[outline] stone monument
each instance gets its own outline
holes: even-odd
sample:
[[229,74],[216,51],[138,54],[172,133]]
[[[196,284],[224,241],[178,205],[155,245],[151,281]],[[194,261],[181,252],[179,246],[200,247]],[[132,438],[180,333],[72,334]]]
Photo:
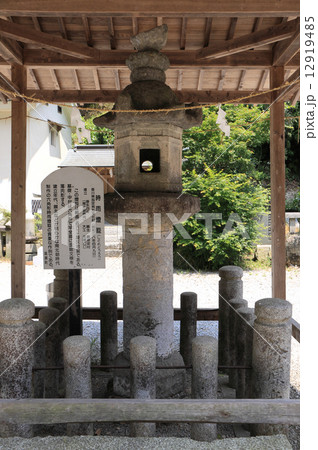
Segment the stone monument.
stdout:
[[[202,118],[201,108],[187,109],[185,105],[180,103],[171,88],[165,84],[165,72],[169,66],[169,59],[159,51],[166,45],[168,28],[165,24],[149,31],[140,33],[130,39],[137,52],[131,54],[126,63],[131,71],[131,83],[120,93],[112,111],[95,119],[94,124],[115,130],[115,193],[105,194],[105,217],[112,224],[124,223],[123,256],[123,289],[124,351],[116,358],[116,364],[129,365],[129,345],[132,338],[143,335],[155,338],[157,343],[157,364],[168,366],[184,365],[182,356],[173,350],[173,225],[186,219],[200,210],[200,199],[182,193],[182,130],[200,125]],[[162,397],[182,390],[184,382],[184,370],[173,369],[157,371],[157,397]],[[129,395],[129,371],[125,370],[120,371],[116,370],[114,376],[114,391],[121,395]]]

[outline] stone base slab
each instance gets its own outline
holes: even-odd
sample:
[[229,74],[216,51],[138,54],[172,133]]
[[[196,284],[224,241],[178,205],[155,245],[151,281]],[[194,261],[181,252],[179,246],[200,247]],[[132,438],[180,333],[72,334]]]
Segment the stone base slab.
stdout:
[[262,436],[251,438],[220,439],[213,442],[202,442],[196,441],[186,438],[139,438],[104,436],[78,436],[74,437],[58,436],[49,436],[42,438],[37,437],[32,439],[16,438],[12,438],[0,439],[0,449],[13,450],[40,450],[44,449],[49,450],[63,449],[72,450],[85,450],[89,449],[100,450],[111,449],[124,450],[128,449],[133,450],[147,450],[151,449],[160,450],[166,449],[183,450],[250,450],[271,450],[275,449],[286,450],[291,450],[292,446],[284,435],[278,435],[274,436]]

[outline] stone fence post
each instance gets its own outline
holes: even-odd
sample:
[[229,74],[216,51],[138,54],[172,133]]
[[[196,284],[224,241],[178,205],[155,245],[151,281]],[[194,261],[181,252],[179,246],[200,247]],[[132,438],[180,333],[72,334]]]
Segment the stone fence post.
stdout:
[[[238,317],[237,310],[242,307],[247,307],[248,301],[241,298],[234,298],[229,301],[229,320],[228,324],[229,330],[229,365],[236,365],[241,362],[237,360],[237,342],[238,336],[236,328],[237,319]],[[235,389],[236,385],[236,379],[237,371],[234,369],[229,369],[229,386]]]
[[[207,336],[201,336],[195,338],[192,342],[192,398],[205,399],[217,399],[218,375],[218,342],[215,338]],[[217,425],[208,423],[196,423],[191,425],[191,438],[198,441],[209,441],[217,439]]]
[[[45,340],[45,351],[46,367],[58,366],[61,361],[61,343],[59,329],[58,318],[60,314],[56,308],[47,307],[39,310],[39,320],[44,323],[46,327]],[[59,386],[59,374],[57,370],[47,370],[45,373],[45,398],[58,398],[59,396],[58,392]]]
[[[156,339],[146,336],[138,336],[130,340],[130,356],[131,378],[131,398],[148,399],[154,399],[156,396]],[[130,426],[130,433],[131,437],[150,437],[155,435],[156,427],[156,423],[132,423]]]
[[[45,324],[40,321],[33,321],[34,325],[35,335],[35,342],[33,346],[34,360],[34,367],[38,368],[45,367],[46,363],[45,346],[45,332],[46,328]],[[33,374],[33,398],[44,398],[45,380],[44,373],[46,373],[42,370],[40,371],[35,371]]]
[[[289,398],[290,390],[290,368],[291,346],[291,336],[292,326],[291,322],[292,306],[288,301],[275,298],[268,298],[259,300],[255,304],[255,311],[256,319],[254,323],[253,348],[252,367],[253,365],[253,394],[254,398],[272,399],[277,398]],[[252,427],[253,433],[257,435],[279,434],[283,433],[287,435],[288,425],[254,424]]]
[[[236,325],[237,341],[236,352],[237,350],[236,356],[238,363],[241,365],[252,367],[253,336],[253,329],[255,317],[253,308],[242,307],[237,310]],[[251,398],[252,392],[251,386],[252,384],[252,369],[237,369],[236,388],[236,398]]]
[[243,271],[240,267],[234,266],[225,266],[220,268],[219,273],[220,278],[219,285],[219,365],[229,365],[230,361],[229,348],[229,300],[235,298],[243,298],[243,283],[242,281]]
[[[64,367],[64,371],[66,394],[66,398],[92,398],[91,371],[91,352],[90,341],[87,337],[80,335],[73,335],[63,341]],[[72,423],[67,425],[67,433],[69,436],[78,435],[93,435],[93,423],[81,423],[77,424]]]
[[[0,390],[0,398],[5,399],[16,399],[31,398],[32,394],[32,380],[33,352],[33,344],[35,335],[34,324],[31,319],[35,311],[34,303],[29,300],[22,298],[12,298],[0,302]],[[1,423],[0,430],[0,437],[7,437],[18,436],[25,437],[32,437],[33,433],[33,426],[27,424]]]
[[100,293],[100,301],[101,319],[100,323],[101,349],[101,365],[108,365],[112,363],[115,359],[117,355],[118,351],[118,347],[117,314],[117,293],[113,291],[104,291]]
[[187,366],[192,364],[192,340],[196,337],[197,323],[197,294],[193,292],[185,292],[181,294],[181,310],[180,333],[180,352],[183,358],[185,365]]

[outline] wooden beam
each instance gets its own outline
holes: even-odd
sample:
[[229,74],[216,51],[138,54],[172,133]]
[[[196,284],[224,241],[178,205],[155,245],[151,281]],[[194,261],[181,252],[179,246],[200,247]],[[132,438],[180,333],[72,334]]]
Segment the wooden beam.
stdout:
[[73,2],[62,0],[40,0],[0,0],[0,6],[1,14],[8,16],[38,16],[43,17],[60,15],[73,17],[81,15],[95,16],[142,17],[155,17],[159,16],[168,17],[180,17],[180,15],[187,17],[208,17],[217,16],[240,17],[252,16],[253,17],[294,17],[300,15],[299,0],[268,0],[261,2],[257,2],[254,0],[245,0],[243,3],[236,0],[216,0],[212,2],[209,0],[184,0],[181,2],[171,2],[171,0],[162,0],[159,2],[151,2],[148,0],[136,0],[132,3],[131,0],[122,0],[119,2],[108,2],[105,5],[105,0],[96,0],[92,3],[85,0],[77,0],[75,9]]
[[208,47],[210,42],[211,33],[212,29],[212,19],[213,18],[210,17],[206,18],[206,22],[205,26],[204,37],[203,47]]
[[[26,96],[33,98],[38,99],[47,103],[58,103],[62,102],[69,103],[75,102],[84,103],[111,103],[115,102],[118,96],[118,89],[104,90],[99,91],[95,90],[39,90],[26,90]],[[253,96],[245,100],[241,101],[241,103],[252,104],[262,103],[267,104],[271,102],[271,93],[264,93],[260,92],[258,95],[255,91],[244,91],[232,90],[234,91],[204,90],[199,91],[195,90],[186,90],[176,91],[178,98],[181,102],[188,103],[196,102],[201,104],[214,103],[224,103],[228,101],[234,101],[242,97],[246,97],[254,94]]]
[[163,17],[157,17],[156,22],[157,20],[157,26],[159,26],[163,25]]
[[286,64],[296,55],[300,48],[300,30],[298,30],[290,39],[280,42],[276,44],[273,50],[273,66],[281,66]]
[[21,46],[16,42],[6,38],[0,37],[0,53],[6,61],[10,64],[23,64],[23,54]]
[[225,39],[230,40],[234,38],[234,36],[236,27],[238,19],[239,18],[231,18],[230,26],[228,31],[227,38]]
[[28,43],[36,44],[59,52],[63,54],[86,59],[93,58],[99,58],[99,51],[82,44],[67,40],[57,36],[35,30],[0,19],[0,35],[9,38]]
[[7,90],[11,90],[11,91],[16,93],[19,92],[20,89],[18,85],[8,78],[2,73],[0,73],[0,82],[2,87]]
[[[26,213],[26,113],[27,115],[26,101],[20,98],[17,102],[12,102],[11,137],[11,237],[12,241],[11,258],[11,298],[25,298],[25,235]],[[24,92],[26,85],[26,68],[19,65],[12,65],[12,80],[19,88],[20,93]]]
[[[279,93],[281,96],[280,100],[288,101],[286,100],[291,97],[291,96],[295,91],[299,89],[300,75],[300,69],[298,69],[290,76],[289,77],[285,82],[292,83],[288,86],[282,89]],[[297,81],[297,84],[292,82]]]
[[291,105],[294,106],[296,105],[297,101],[299,101],[300,97],[300,89],[298,89],[293,96],[290,101],[291,101]]
[[[276,100],[279,92],[275,91],[271,94],[273,103],[270,109],[270,162],[271,184],[271,221],[272,243],[272,297],[282,299],[286,299],[286,259],[285,236],[285,131],[284,108],[284,101]],[[271,89],[279,86],[284,83],[284,67],[273,67],[270,72],[270,85]]]
[[278,399],[195,399],[109,399],[40,399],[0,400],[0,422],[40,424],[69,423],[70,420],[77,423],[98,422],[172,422],[209,423],[244,423],[299,424],[300,418],[300,400]]
[[246,70],[242,70],[241,73],[237,89],[240,90],[244,89],[243,88],[243,85],[246,74]]
[[277,25],[242,36],[229,40],[217,45],[212,45],[199,51],[197,55],[198,59],[211,58],[218,58],[230,55],[275,42],[289,38],[299,29],[299,18],[291,21]]
[[[205,59],[197,60],[195,51],[183,50],[185,51],[162,51],[170,59],[170,67],[179,69],[184,68],[191,67],[199,69],[202,68],[227,68],[246,69],[250,68],[259,69],[270,68],[272,65],[272,51],[262,50],[242,52],[225,57],[216,59]],[[70,68],[74,68],[83,69],[84,62],[80,61],[76,58],[45,50],[25,49],[23,54],[24,64],[32,68],[50,67],[55,68],[58,66],[65,69]],[[131,55],[131,51],[119,50],[114,51],[110,50],[100,51],[100,57],[85,61],[85,67],[105,67],[122,69],[127,67],[125,63],[126,59]],[[285,66],[292,69],[298,68],[300,59],[298,54]],[[0,60],[0,65],[8,65],[8,62]]]
[[181,29],[180,46],[180,50],[185,50],[186,42],[186,38],[187,22],[187,18],[183,17],[182,20]]
[[8,100],[8,97],[1,92],[0,93],[0,101],[1,99],[2,103],[7,104]]
[[60,90],[60,86],[56,73],[54,69],[50,69],[50,73],[53,81],[54,87],[54,89]]
[[84,29],[87,45],[91,47],[93,45],[92,40],[91,30],[90,30],[88,18],[84,15],[82,17],[82,21]]
[[116,48],[115,32],[114,31],[113,19],[112,17],[108,17],[107,20],[107,24],[110,37],[110,46],[111,50],[115,50]]

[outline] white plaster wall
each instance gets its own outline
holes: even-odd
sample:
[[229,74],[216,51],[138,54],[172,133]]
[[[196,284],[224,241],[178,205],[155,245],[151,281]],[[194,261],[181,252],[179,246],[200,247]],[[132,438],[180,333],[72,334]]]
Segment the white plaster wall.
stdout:
[[[60,162],[65,158],[67,150],[71,147],[71,128],[68,126],[62,129],[58,134],[60,151],[58,152],[51,147],[50,142],[50,128],[47,119],[60,124],[70,125],[71,108],[63,107],[61,113],[58,112],[56,105],[48,105],[40,104],[34,105],[28,104],[27,135],[27,174],[26,197],[26,205],[27,211],[31,211],[31,201],[34,197],[33,194],[40,194],[40,188],[42,180],[50,173],[57,169]],[[11,164],[11,119],[0,120],[0,137],[1,141],[0,152],[0,206],[10,209],[11,195],[11,184],[10,180]],[[0,119],[11,115],[11,110],[10,105],[3,105],[0,109]]]

